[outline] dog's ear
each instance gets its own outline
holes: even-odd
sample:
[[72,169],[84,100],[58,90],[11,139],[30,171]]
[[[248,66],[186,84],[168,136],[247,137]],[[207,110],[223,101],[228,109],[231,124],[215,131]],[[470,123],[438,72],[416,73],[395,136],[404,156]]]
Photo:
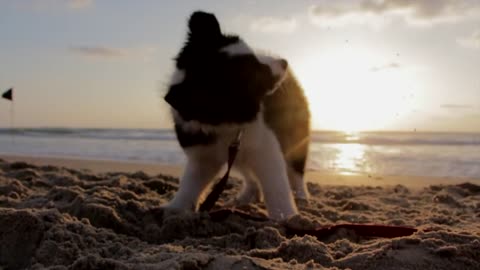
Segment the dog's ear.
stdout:
[[217,19],[214,14],[201,11],[197,11],[191,14],[188,24],[189,26],[189,34],[191,38],[203,40],[220,37],[222,35],[219,23]]
[[164,100],[177,111],[181,110],[185,102],[188,101],[188,91],[184,91],[184,90],[181,84],[177,85],[174,85],[170,87],[168,93],[165,95]]

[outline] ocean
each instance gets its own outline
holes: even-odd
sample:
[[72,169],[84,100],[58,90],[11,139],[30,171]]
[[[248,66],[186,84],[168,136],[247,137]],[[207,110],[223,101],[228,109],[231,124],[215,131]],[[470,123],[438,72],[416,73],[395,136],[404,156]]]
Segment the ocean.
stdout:
[[[350,133],[317,131],[312,134],[309,158],[307,169],[321,172],[347,174],[365,174],[379,176],[417,176],[451,178],[480,179],[480,133],[444,133],[422,132],[368,132]],[[125,161],[177,165],[181,166],[185,164],[185,156],[178,144],[173,130],[133,129],[79,129],[57,128],[34,128],[30,129],[0,129],[0,154],[74,158]]]

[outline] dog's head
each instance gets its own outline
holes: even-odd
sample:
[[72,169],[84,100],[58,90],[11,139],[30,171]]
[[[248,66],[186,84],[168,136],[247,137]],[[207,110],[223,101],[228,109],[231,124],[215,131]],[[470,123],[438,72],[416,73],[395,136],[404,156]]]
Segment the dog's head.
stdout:
[[273,93],[287,73],[287,61],[269,56],[256,54],[244,41],[237,36],[223,34],[216,18],[213,14],[197,11],[192,14],[188,22],[189,29],[187,41],[176,58],[176,70],[167,93],[165,99],[185,121],[195,120],[202,123],[215,125],[227,123],[242,123],[253,121],[260,110],[262,99],[267,95]]

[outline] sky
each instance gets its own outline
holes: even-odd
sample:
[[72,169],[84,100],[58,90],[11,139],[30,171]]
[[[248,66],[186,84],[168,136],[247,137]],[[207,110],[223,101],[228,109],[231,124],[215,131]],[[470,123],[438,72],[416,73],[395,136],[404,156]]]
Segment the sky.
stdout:
[[[167,105],[162,98],[174,67],[173,59],[184,42],[188,16],[197,9],[215,13],[224,32],[238,34],[252,47],[286,58],[303,87],[308,98],[313,117],[312,124],[314,129],[351,131],[366,130],[469,131],[480,132],[480,0],[398,0],[280,1],[274,0],[244,1],[70,0],[0,0],[0,91],[15,87],[14,122],[15,127],[125,128],[171,128],[171,123]],[[11,106],[7,100],[0,100],[0,127],[9,127]]]

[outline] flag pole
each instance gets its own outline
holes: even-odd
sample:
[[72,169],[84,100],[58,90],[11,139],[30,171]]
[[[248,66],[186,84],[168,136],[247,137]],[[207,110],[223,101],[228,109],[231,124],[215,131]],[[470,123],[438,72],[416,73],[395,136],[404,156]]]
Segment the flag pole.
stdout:
[[14,137],[15,137],[14,130],[14,102],[13,99],[10,105],[10,122],[11,138],[12,144],[16,143],[15,142]]

